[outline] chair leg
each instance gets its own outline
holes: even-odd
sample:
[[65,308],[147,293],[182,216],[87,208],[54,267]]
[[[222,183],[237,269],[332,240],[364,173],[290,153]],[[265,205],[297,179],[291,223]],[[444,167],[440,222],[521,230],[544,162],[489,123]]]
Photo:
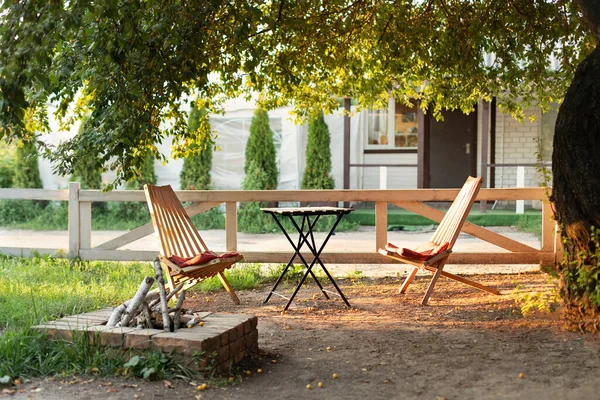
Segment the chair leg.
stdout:
[[421,305],[425,306],[428,302],[429,298],[431,295],[433,291],[435,285],[442,272],[442,270],[445,264],[446,260],[447,259],[442,259],[439,263],[434,273],[429,285],[423,298],[422,297]]
[[399,288],[399,293],[404,294],[411,283],[415,276],[418,271],[418,267],[414,267],[403,283],[400,289]]
[[218,273],[218,276],[225,289],[230,295],[234,303],[234,304],[239,305],[240,301],[230,284],[226,278],[222,271]]

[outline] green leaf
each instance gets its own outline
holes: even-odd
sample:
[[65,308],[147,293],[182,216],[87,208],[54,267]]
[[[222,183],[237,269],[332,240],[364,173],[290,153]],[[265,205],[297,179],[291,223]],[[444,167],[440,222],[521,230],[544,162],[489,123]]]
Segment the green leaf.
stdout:
[[150,376],[155,373],[155,369],[153,367],[151,368],[146,368],[142,369],[142,375],[144,379],[149,379]]
[[129,361],[123,365],[125,366],[123,367],[133,367],[137,366],[140,361],[140,357],[136,355],[136,356],[131,357]]

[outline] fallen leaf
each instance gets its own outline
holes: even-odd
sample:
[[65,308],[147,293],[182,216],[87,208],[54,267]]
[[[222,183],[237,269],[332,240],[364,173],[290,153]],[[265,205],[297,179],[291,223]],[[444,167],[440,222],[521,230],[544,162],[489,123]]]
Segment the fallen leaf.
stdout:
[[120,392],[119,391],[119,389],[115,388],[109,388],[108,387],[107,392],[112,393]]
[[168,381],[169,380],[164,380],[163,382],[165,386],[169,388],[173,388],[172,382]]
[[3,389],[2,392],[3,394],[7,394],[11,395],[16,393],[16,390],[8,389]]

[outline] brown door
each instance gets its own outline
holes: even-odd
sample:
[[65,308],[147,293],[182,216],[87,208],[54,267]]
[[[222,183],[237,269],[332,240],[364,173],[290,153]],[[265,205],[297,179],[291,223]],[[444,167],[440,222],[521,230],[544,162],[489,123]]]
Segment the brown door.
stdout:
[[429,138],[430,150],[429,187],[434,188],[461,188],[468,176],[476,174],[477,140],[477,111],[467,115],[459,111],[442,111],[443,121],[438,121],[432,117],[430,121]]

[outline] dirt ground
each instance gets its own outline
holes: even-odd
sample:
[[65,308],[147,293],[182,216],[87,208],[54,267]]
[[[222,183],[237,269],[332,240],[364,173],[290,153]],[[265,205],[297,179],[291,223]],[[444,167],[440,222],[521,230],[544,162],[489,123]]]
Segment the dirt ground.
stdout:
[[238,292],[243,305],[234,306],[225,292],[198,296],[188,301],[187,307],[216,312],[253,314],[258,316],[260,355],[244,361],[242,370],[251,369],[252,375],[241,373],[235,383],[221,386],[211,385],[205,391],[198,391],[195,386],[205,381],[173,380],[169,382],[147,382],[132,379],[87,377],[41,378],[20,386],[15,394],[0,396],[23,399],[77,399],[100,398],[107,399],[266,399],[326,398],[331,399],[559,399],[597,399],[600,387],[600,337],[561,330],[559,313],[533,312],[524,317],[518,304],[526,300],[528,293],[551,293],[553,285],[543,273],[528,273],[516,275],[479,275],[473,279],[499,289],[503,295],[496,296],[441,278],[427,308],[420,306],[419,301],[428,281],[427,277],[418,277],[405,295],[397,294],[400,278],[392,277],[337,280],[353,307],[348,309],[338,297],[328,301],[320,296],[314,282],[304,286],[287,314],[280,313],[286,300],[275,297],[266,305],[261,304],[271,287],[265,286],[255,290]]

